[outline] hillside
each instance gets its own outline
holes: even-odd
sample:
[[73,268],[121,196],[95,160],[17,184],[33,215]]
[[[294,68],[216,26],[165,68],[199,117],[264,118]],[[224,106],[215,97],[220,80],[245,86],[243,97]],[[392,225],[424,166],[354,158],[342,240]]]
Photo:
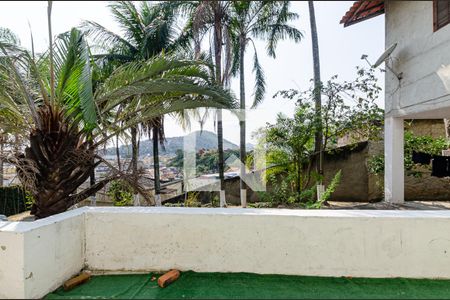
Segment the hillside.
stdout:
[[[217,136],[215,133],[208,131],[196,131],[196,150],[205,149],[217,149]],[[172,137],[166,138],[164,145],[165,150],[160,147],[160,155],[175,155],[177,149],[183,149],[183,135],[178,137]],[[146,138],[140,141],[140,148],[139,155],[142,156],[153,155],[152,146],[152,141]],[[125,157],[129,157],[131,154],[131,145],[122,145],[120,148],[120,152],[121,156]],[[230,149],[235,150],[239,148],[237,145],[225,139],[223,140],[224,150]],[[100,153],[103,155],[115,155],[115,147],[111,147],[106,149],[106,153],[104,152]],[[247,146],[247,150],[253,149],[253,145],[249,144]]]

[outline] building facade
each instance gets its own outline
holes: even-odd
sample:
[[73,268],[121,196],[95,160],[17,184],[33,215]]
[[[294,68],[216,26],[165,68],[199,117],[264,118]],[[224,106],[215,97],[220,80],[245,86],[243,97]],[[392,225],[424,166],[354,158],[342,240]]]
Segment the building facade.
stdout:
[[385,103],[385,200],[394,203],[400,203],[404,201],[404,119],[425,119],[450,118],[450,1],[445,0],[433,1],[356,1],[341,21],[345,27],[381,14],[385,14],[386,49],[396,44],[394,51],[386,58]]

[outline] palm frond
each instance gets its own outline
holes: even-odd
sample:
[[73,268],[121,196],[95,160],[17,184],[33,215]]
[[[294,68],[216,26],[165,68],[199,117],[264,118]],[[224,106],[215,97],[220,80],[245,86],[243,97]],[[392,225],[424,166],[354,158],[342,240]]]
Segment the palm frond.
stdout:
[[20,45],[20,40],[18,36],[11,30],[8,28],[0,27],[0,42],[17,46]]
[[252,108],[254,108],[260,104],[263,100],[265,94],[266,88],[266,84],[265,79],[264,72],[259,62],[257,53],[256,48],[253,43],[254,49],[253,70],[255,74],[254,100],[252,106]]
[[127,40],[133,40],[136,45],[142,44],[143,39],[144,27],[140,14],[135,6],[132,1],[113,1],[108,5],[115,19],[119,24],[122,29]]
[[82,33],[76,29],[72,29],[70,32],[59,36],[55,44],[56,49],[55,54],[55,68],[57,76],[56,96],[58,100],[64,104],[69,115],[75,120],[82,120],[86,130],[91,130],[96,126],[97,120],[97,113],[94,101],[92,87],[92,79],[90,67],[90,63],[89,50]]
[[101,25],[95,22],[91,21],[84,21],[80,27],[87,36],[91,37],[96,44],[99,45],[105,49],[120,49],[122,54],[127,53],[136,53],[140,51],[132,44],[125,39],[119,35],[107,29]]
[[[0,78],[2,78],[0,86],[3,90],[4,97],[4,105],[9,107],[10,111],[14,113],[10,101],[7,101],[8,98],[14,102],[17,102],[26,105],[31,118],[36,126],[40,127],[40,121],[33,95],[30,89],[29,83],[25,78],[26,72],[24,66],[28,66],[26,52],[13,45],[0,42],[0,52],[2,53],[0,67]],[[6,95],[6,91],[10,90],[9,97]]]

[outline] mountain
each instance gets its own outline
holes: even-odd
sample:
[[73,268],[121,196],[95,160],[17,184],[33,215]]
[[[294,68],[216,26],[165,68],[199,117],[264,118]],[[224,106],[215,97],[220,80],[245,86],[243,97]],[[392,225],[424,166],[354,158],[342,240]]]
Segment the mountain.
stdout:
[[[203,149],[217,149],[217,136],[215,133],[208,131],[197,131],[193,133],[196,135],[196,151]],[[184,139],[183,135],[178,137],[172,137],[166,138],[164,145],[165,150],[160,145],[160,155],[175,155],[177,149],[183,149]],[[146,138],[141,140],[140,143],[139,155],[142,156],[152,155],[153,153],[152,141]],[[120,146],[120,155],[124,157],[129,157],[131,154],[131,145],[124,145]],[[224,138],[223,144],[224,150],[230,149],[234,150],[239,148],[239,146],[225,139]],[[106,153],[103,151],[99,154],[104,155],[115,155],[116,151],[114,147],[106,148]],[[253,144],[247,144],[247,150],[253,150]]]

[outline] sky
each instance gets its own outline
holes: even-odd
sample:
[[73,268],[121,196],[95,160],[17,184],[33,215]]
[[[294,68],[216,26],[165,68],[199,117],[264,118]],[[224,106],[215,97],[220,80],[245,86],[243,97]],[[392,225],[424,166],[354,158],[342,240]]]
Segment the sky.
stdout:
[[[352,80],[356,74],[356,65],[368,67],[366,62],[360,59],[362,54],[367,54],[372,64],[385,50],[384,33],[384,15],[344,28],[339,22],[354,1],[315,1],[316,21],[317,22],[322,82],[337,74],[341,80]],[[292,1],[291,10],[299,14],[299,19],[292,24],[302,31],[304,36],[303,40],[297,44],[289,40],[279,42],[276,53],[276,59],[267,56],[264,41],[256,41],[258,56],[266,76],[266,95],[262,104],[255,110],[247,113],[247,141],[254,143],[252,132],[268,123],[274,123],[278,112],[290,116],[294,113],[294,102],[272,97],[279,90],[293,89],[306,90],[310,87],[310,80],[313,76],[313,69],[308,6],[307,1]],[[48,43],[47,18],[47,1],[0,1],[0,27],[6,27],[12,30],[19,36],[22,46],[31,49],[31,44],[29,23],[32,30],[36,52],[46,50]],[[120,33],[119,28],[114,21],[105,2],[99,1],[54,1],[52,15],[53,31],[55,35],[78,25],[84,20],[95,21],[115,32]],[[237,144],[239,143],[239,124],[237,119],[229,113],[224,113],[224,137]],[[245,57],[246,63],[245,67],[247,107],[251,106],[254,80],[252,72],[252,49],[249,48]],[[167,137],[184,135],[186,133],[169,117],[165,121]],[[239,82],[237,77],[230,85],[236,96],[239,96]],[[215,131],[213,119],[207,121],[204,127],[205,130]],[[377,71],[380,86],[384,88],[384,74]],[[377,103],[384,108],[384,99],[380,98]],[[193,124],[191,130],[198,130],[199,126]]]

